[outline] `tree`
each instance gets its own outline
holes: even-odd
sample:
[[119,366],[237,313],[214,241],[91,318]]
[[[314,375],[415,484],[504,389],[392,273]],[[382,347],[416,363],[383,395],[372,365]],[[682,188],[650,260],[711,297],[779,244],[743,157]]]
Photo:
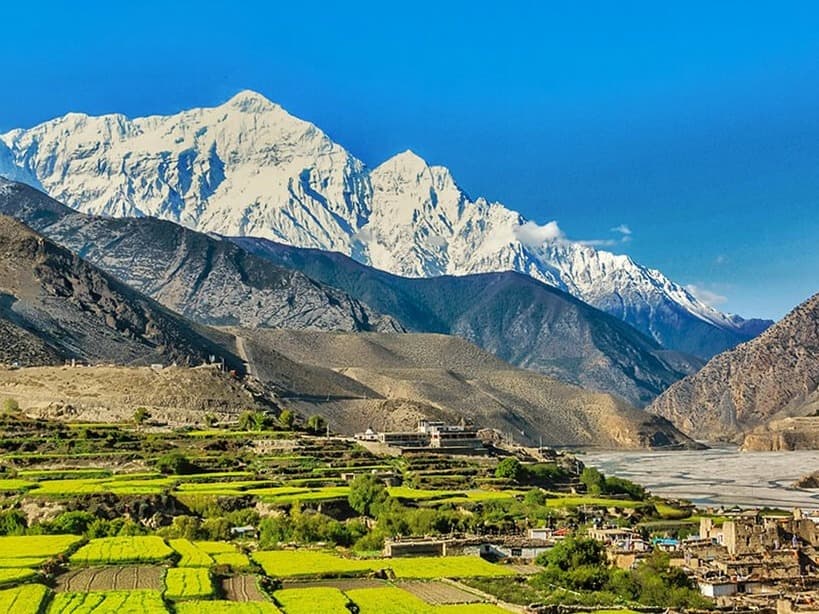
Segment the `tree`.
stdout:
[[155,464],[157,470],[166,475],[180,475],[196,473],[200,470],[197,466],[190,462],[187,457],[180,452],[171,452],[158,458]]
[[266,412],[247,410],[240,415],[238,423],[240,429],[248,431],[262,431],[269,425],[269,418]]
[[207,413],[204,417],[204,422],[207,428],[213,428],[217,423],[217,417],[211,413]]
[[140,426],[144,424],[150,416],[149,411],[144,407],[140,407],[135,410],[133,417],[133,420],[135,424]]
[[308,418],[306,426],[310,432],[317,434],[324,432],[326,428],[326,422],[322,416],[318,415],[313,415]]
[[95,515],[88,512],[87,511],[73,511],[65,512],[56,517],[50,526],[50,532],[57,534],[70,534],[81,535],[86,532],[96,519]]
[[602,473],[595,468],[591,467],[585,467],[580,476],[580,482],[586,486],[587,493],[593,495],[599,495],[605,493],[605,478]]
[[288,409],[283,409],[280,414],[278,418],[279,423],[282,428],[289,430],[293,428],[295,421],[296,416],[292,410]]
[[352,480],[348,497],[348,502],[353,509],[363,515],[368,516],[373,516],[380,505],[389,497],[385,485],[372,474],[357,476]]
[[19,410],[19,404],[16,399],[12,398],[7,398],[3,400],[2,407],[2,414],[16,414]]
[[525,504],[533,507],[545,505],[546,501],[546,496],[544,492],[539,488],[533,488],[528,491],[524,497],[524,502]]
[[495,472],[495,477],[509,479],[516,482],[520,480],[523,475],[523,468],[519,460],[513,457],[509,457],[502,460],[497,466]]

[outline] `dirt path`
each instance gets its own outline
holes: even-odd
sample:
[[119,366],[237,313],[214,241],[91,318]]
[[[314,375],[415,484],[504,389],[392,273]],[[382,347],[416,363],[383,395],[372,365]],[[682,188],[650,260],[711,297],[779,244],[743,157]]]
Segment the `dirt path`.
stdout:
[[258,379],[254,366],[251,360],[250,360],[244,338],[238,335],[235,335],[236,345],[236,350],[238,355],[244,363],[246,374],[251,377]]

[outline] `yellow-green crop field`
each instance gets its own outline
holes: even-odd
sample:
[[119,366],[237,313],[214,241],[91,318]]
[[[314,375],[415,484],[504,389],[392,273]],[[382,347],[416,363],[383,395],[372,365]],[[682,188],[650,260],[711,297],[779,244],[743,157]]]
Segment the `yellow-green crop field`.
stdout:
[[496,605],[485,603],[472,603],[470,604],[458,604],[437,606],[433,609],[436,614],[508,614],[509,611]]
[[185,539],[172,539],[168,541],[170,547],[182,556],[177,564],[181,567],[209,567],[214,564],[214,559],[206,552],[189,540]]
[[209,570],[204,568],[171,568],[166,571],[165,584],[166,584],[165,597],[172,600],[205,598],[215,595],[215,590],[210,575]]
[[444,578],[473,577],[486,577],[514,575],[514,571],[506,567],[490,563],[476,556],[448,556],[446,557],[421,557],[389,559],[383,561],[383,566],[391,568],[398,578],[416,578],[421,579]]
[[319,612],[323,614],[350,614],[347,605],[350,601],[338,588],[324,587],[286,589],[275,592],[274,597],[287,614],[315,614]]
[[153,536],[138,536],[136,537],[117,537],[93,539],[70,557],[71,563],[88,565],[145,562],[161,562],[173,555],[173,550],[167,546],[162,538]]
[[347,591],[347,596],[359,606],[360,614],[425,614],[435,612],[434,607],[415,596],[403,590],[393,587],[386,587],[382,588],[358,589]]
[[380,560],[368,560],[343,558],[329,552],[302,550],[283,550],[279,551],[262,551],[252,554],[253,559],[261,565],[267,575],[282,577],[308,575],[339,575],[365,573],[379,569],[382,565]]
[[[0,553],[4,562],[1,567],[37,567],[49,558],[66,552],[83,540],[81,536],[69,535],[39,535],[35,536],[0,536]],[[4,563],[19,561],[18,565]]]
[[254,552],[253,557],[262,567],[268,575],[276,577],[345,575],[357,575],[381,569],[392,569],[396,577],[426,579],[448,577],[486,577],[514,575],[514,571],[508,568],[490,563],[478,557],[467,556],[398,558],[390,559],[350,559],[341,557],[331,552],[303,550],[283,550]]
[[250,560],[246,555],[238,552],[227,552],[214,554],[212,556],[217,565],[226,565],[237,571],[249,568],[250,566]]
[[37,576],[37,571],[27,568],[0,568],[0,586],[5,586],[22,582],[29,580]]
[[49,609],[49,614],[102,614],[106,613],[127,614],[168,614],[159,591],[139,590],[132,591],[111,591],[71,592],[57,593],[54,598]]
[[38,614],[49,590],[45,586],[38,584],[27,584],[14,588],[0,591],[0,611],[8,613],[21,614]]
[[278,614],[281,612],[274,604],[265,602],[240,602],[214,600],[210,601],[188,601],[180,602],[175,605],[176,614]]

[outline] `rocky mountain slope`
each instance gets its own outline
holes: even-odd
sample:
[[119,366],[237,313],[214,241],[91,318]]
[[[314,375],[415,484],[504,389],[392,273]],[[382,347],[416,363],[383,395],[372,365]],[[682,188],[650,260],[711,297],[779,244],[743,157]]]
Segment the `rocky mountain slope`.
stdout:
[[156,216],[202,231],[267,238],[293,245],[339,251],[359,261],[396,274],[421,277],[515,270],[557,287],[632,324],[665,347],[707,357],[755,336],[770,323],[723,315],[656,271],[619,256],[565,239],[554,224],[538,226],[502,204],[468,197],[445,167],[431,166],[410,151],[396,156],[372,171],[311,123],[297,119],[259,94],[243,91],[222,106],[189,110],[175,115],[131,119],[119,114],[96,117],[73,113],[25,130],[14,130],[1,136],[0,172],[42,187],[48,194],[82,212],[115,216]]
[[459,277],[409,278],[396,276],[366,266],[338,253],[292,247],[262,239],[239,238],[234,240],[245,249],[284,267],[299,270],[312,278],[341,289],[383,313],[393,316],[412,331],[451,334],[464,338],[510,363],[594,390],[614,393],[637,405],[644,405],[675,381],[703,365],[698,359],[664,350],[654,341],[618,319],[581,302],[568,294],[525,275],[513,272],[478,274]]
[[[321,414],[340,432],[351,433],[371,427],[378,429],[411,429],[421,416],[457,422],[463,419],[513,435],[517,441],[533,444],[542,436],[544,445],[589,446],[624,448],[690,446],[694,443],[663,419],[638,410],[609,395],[589,392],[525,370],[515,368],[458,337],[428,334],[325,333],[266,329],[249,331],[231,330],[243,340],[251,370],[261,380],[278,388],[281,404],[305,414]],[[296,389],[287,390],[281,383],[283,374],[290,372]],[[295,373],[293,365],[303,366]]]
[[64,359],[76,358],[93,362],[112,362],[120,364],[141,364],[176,361],[182,364],[201,364],[212,355],[225,359],[230,367],[241,370],[242,362],[225,348],[231,338],[214,330],[200,328],[131,289],[64,249],[38,235],[25,225],[7,216],[0,216],[0,326],[9,336],[0,337],[0,358],[6,362],[17,362],[22,365],[60,362]]
[[141,292],[188,318],[207,325],[271,326],[304,329],[362,331],[401,331],[403,327],[391,318],[378,315],[362,303],[333,288],[322,285],[297,272],[273,265],[216,236],[201,234],[172,223],[152,218],[115,219],[79,214],[32,188],[0,179],[0,212],[16,218]]
[[[404,325],[415,332],[433,332],[459,335],[513,364],[600,391],[615,393],[634,404],[644,405],[672,383],[701,366],[698,360],[665,351],[624,322],[589,306],[563,292],[524,275],[511,272],[458,277],[402,278],[368,267],[338,253],[296,248],[259,239],[237,239],[234,243],[153,218],[109,218],[79,214],[26,185],[8,183],[0,189],[0,212],[14,216],[135,288],[189,318],[204,324],[324,330],[401,331]],[[368,304],[388,317],[375,315]]]
[[769,425],[778,420],[816,414],[819,404],[819,293],[799,306],[757,338],[714,358],[699,372],[676,383],[651,404],[649,411],[669,419],[686,432],[699,438],[741,439],[747,431]]

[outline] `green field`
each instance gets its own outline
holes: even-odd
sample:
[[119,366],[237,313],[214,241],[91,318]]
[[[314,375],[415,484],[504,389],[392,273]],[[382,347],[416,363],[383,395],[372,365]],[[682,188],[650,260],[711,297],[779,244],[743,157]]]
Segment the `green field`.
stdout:
[[254,553],[253,557],[263,568],[268,575],[276,577],[305,576],[354,575],[382,569],[392,569],[397,578],[409,578],[428,579],[446,577],[484,577],[514,575],[513,571],[502,566],[494,565],[474,556],[423,557],[384,559],[347,559],[330,552],[304,550],[264,551]]
[[328,587],[318,587],[314,588],[301,588],[280,590],[274,593],[274,597],[286,614],[315,614],[319,612],[323,614],[350,614],[347,606],[349,599],[339,589]]
[[0,591],[0,612],[18,614],[39,614],[40,610],[48,592],[47,588],[40,584],[27,584],[15,588]]
[[251,564],[249,558],[244,554],[237,552],[229,552],[227,553],[219,553],[212,555],[214,560],[217,565],[226,565],[235,570],[242,570],[248,568]]
[[425,614],[434,612],[434,608],[419,598],[401,589],[393,587],[383,587],[385,588],[357,589],[347,591],[347,595],[353,602],[359,606],[360,614]]
[[278,614],[282,611],[271,603],[263,602],[239,602],[214,600],[212,601],[186,601],[175,604],[175,608],[176,614]]
[[[435,606],[434,611],[437,614],[508,614],[509,610],[500,607],[492,604],[484,603],[475,603],[471,604],[459,604]],[[594,614],[598,614],[596,611]]]
[[21,583],[22,582],[27,581],[37,576],[37,571],[27,568],[0,568],[0,586],[7,586]]
[[214,564],[214,559],[206,552],[189,540],[185,539],[172,539],[167,542],[181,557],[178,563],[179,567],[209,567]]
[[445,557],[421,557],[388,559],[382,561],[384,567],[390,567],[398,578],[411,578],[424,579],[470,577],[486,577],[515,575],[514,571],[506,567],[490,563],[476,556],[449,556]]
[[280,551],[264,551],[253,553],[252,558],[261,565],[267,575],[274,577],[359,574],[368,572],[381,568],[380,560],[370,560],[346,559],[329,552],[305,550],[282,550]]
[[216,593],[210,575],[209,570],[202,568],[172,568],[167,570],[165,579],[166,589],[164,593],[165,597],[172,600],[203,598],[211,597]]
[[3,560],[17,559],[29,562],[16,566],[23,567],[30,566],[30,562],[36,559],[41,561],[66,552],[83,540],[81,536],[69,535],[35,535],[31,536],[0,536],[0,552]]
[[56,593],[48,612],[52,614],[168,614],[160,593],[156,591],[137,590],[135,591],[74,592]]
[[138,537],[117,537],[93,539],[70,557],[71,563],[84,565],[130,563],[143,562],[160,562],[165,560],[173,554],[173,550],[167,546],[162,538],[153,536],[140,536]]

